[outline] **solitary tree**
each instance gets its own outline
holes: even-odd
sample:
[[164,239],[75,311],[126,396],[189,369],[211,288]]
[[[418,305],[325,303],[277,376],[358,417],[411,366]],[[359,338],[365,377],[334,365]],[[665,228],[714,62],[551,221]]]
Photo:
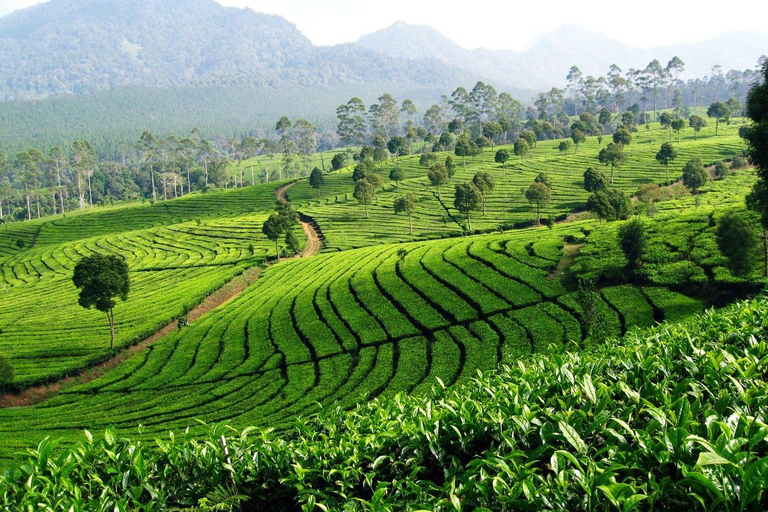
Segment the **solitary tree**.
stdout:
[[706,120],[700,116],[696,115],[691,115],[689,119],[689,126],[694,130],[695,136],[695,140],[697,140],[698,134],[702,128],[707,126]]
[[676,119],[671,122],[671,128],[676,131],[677,135],[677,141],[679,144],[680,140],[680,133],[683,128],[684,130],[685,124],[686,124],[684,119]]
[[114,255],[104,255],[96,253],[82,259],[75,265],[72,279],[75,286],[80,290],[78,302],[81,306],[87,309],[94,307],[107,315],[109,321],[111,338],[111,349],[114,349],[115,333],[114,310],[115,298],[119,298],[123,301],[127,300],[130,287],[130,283],[127,264],[121,257]]
[[410,192],[402,196],[397,197],[394,201],[394,209],[396,214],[403,213],[408,214],[409,224],[409,234],[413,235],[412,222],[412,215],[418,206],[419,201],[416,195]]
[[395,181],[397,189],[398,187],[399,189],[399,182],[405,179],[405,175],[404,171],[400,168],[395,168],[390,171],[389,175],[389,179],[393,181]]
[[[669,130],[671,129],[672,122],[675,120],[672,114],[668,112],[663,112],[659,117],[659,121],[662,127]],[[670,137],[671,139],[671,132]]]
[[312,187],[317,191],[318,197],[320,194],[320,188],[324,183],[325,179],[322,171],[316,166],[312,171],[309,177],[309,182]]
[[513,151],[515,155],[520,157],[522,162],[524,158],[529,155],[530,151],[530,147],[526,140],[522,139],[523,138],[518,138],[514,145]]
[[365,212],[365,217],[369,218],[368,208],[368,203],[373,199],[375,192],[374,186],[365,178],[356,181],[353,195],[358,202],[364,204]]
[[584,189],[588,192],[596,192],[606,189],[608,184],[605,175],[601,172],[591,167],[589,167],[584,174]]
[[635,219],[619,227],[618,238],[619,245],[623,252],[628,262],[628,268],[632,269],[638,267],[646,247],[646,238],[645,229],[641,221]]
[[586,205],[587,210],[597,215],[599,219],[610,221],[617,220],[629,214],[630,206],[629,200],[626,195],[621,189],[609,188],[593,193],[588,199]]
[[687,162],[683,168],[683,173],[682,178],[683,184],[695,194],[697,193],[698,189],[706,183],[708,179],[708,174],[704,167],[702,162],[698,157],[694,157]]
[[660,164],[665,166],[666,174],[666,181],[669,182],[669,178],[668,169],[670,163],[676,158],[678,154],[676,149],[670,142],[666,142],[662,144],[659,152],[657,153],[655,158]]
[[456,171],[456,166],[454,162],[452,157],[448,154],[445,161],[445,165],[449,180],[455,175]]
[[473,183],[463,183],[455,185],[455,194],[454,205],[456,209],[467,217],[467,228],[470,232],[472,230],[471,223],[471,211],[477,209],[482,199],[482,194]]
[[473,183],[481,193],[482,209],[484,216],[486,209],[486,197],[495,187],[495,182],[492,175],[483,171],[478,171],[473,178]]
[[630,144],[632,139],[631,133],[624,127],[619,127],[613,135],[613,142],[622,146],[626,146]]
[[278,242],[281,235],[284,232],[283,225],[278,214],[272,213],[264,223],[262,229],[263,234],[270,240],[274,242],[276,247],[276,258],[279,258],[279,246]]
[[558,148],[559,152],[567,154],[569,150],[573,145],[573,143],[569,140],[562,140],[559,144]]
[[724,161],[721,160],[714,163],[714,173],[716,177],[721,178],[727,177],[730,172],[728,166]]
[[716,122],[716,135],[718,134],[718,130],[719,122],[728,120],[730,116],[730,111],[728,107],[724,102],[716,101],[710,105],[707,111],[707,115],[711,118],[715,118]]
[[431,185],[437,187],[438,198],[441,200],[440,186],[446,184],[448,181],[448,175],[447,170],[443,164],[439,163],[430,167],[428,174],[428,178]]
[[721,252],[728,260],[728,267],[734,275],[740,276],[748,274],[752,270],[754,251],[757,244],[757,238],[750,224],[738,213],[732,211],[724,215],[718,223],[716,234],[716,241]]
[[505,172],[505,166],[507,162],[511,157],[511,152],[507,149],[499,149],[495,155],[495,162],[501,164],[503,172]]
[[549,203],[551,196],[550,189],[543,183],[535,182],[525,191],[525,196],[529,203],[536,205],[537,220],[537,224],[540,224],[541,210],[542,207]]
[[571,138],[575,147],[575,154],[578,150],[578,148],[586,139],[584,132],[579,129],[574,129],[571,134]]
[[606,148],[601,149],[598,156],[599,161],[605,165],[610,167],[611,171],[610,176],[610,181],[612,185],[614,182],[614,170],[619,168],[626,162],[626,156],[621,145],[613,142],[607,145]]

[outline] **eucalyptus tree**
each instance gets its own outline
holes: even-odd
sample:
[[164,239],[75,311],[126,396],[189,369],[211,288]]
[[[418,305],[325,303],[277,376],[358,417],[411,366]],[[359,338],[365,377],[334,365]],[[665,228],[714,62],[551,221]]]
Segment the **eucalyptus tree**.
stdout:
[[566,78],[568,82],[567,89],[569,91],[574,104],[574,111],[573,115],[578,115],[579,94],[583,83],[583,74],[579,68],[575,65],[570,68]]
[[448,173],[446,168],[444,164],[440,163],[437,163],[429,167],[428,175],[428,179],[431,185],[436,187],[439,201],[441,199],[441,195],[440,186],[446,184],[449,180]]
[[[154,167],[158,158],[159,144],[158,140],[150,131],[144,131],[137,142],[136,148],[143,166],[149,170],[150,175],[152,198],[153,202],[157,200],[154,173]],[[83,209],[83,203],[82,194],[80,194],[80,209]],[[78,190],[81,191],[80,176],[78,173]],[[207,170],[206,172],[206,186],[207,184]],[[73,152],[74,154],[74,145]]]
[[282,165],[280,179],[283,180],[283,171],[288,178],[292,169],[294,156],[296,149],[296,145],[293,139],[293,124],[287,116],[282,116],[276,125],[275,129],[279,137],[278,149],[282,156]]
[[294,133],[296,137],[296,145],[298,152],[302,159],[305,174],[309,173],[309,168],[310,160],[317,150],[317,129],[314,125],[304,118],[299,118],[294,125]]
[[707,116],[711,118],[715,118],[716,122],[716,131],[715,135],[719,134],[718,133],[719,122],[723,121],[724,122],[728,121],[731,113],[730,110],[726,104],[720,101],[712,102],[707,111]]
[[626,157],[622,145],[614,142],[611,142],[604,148],[600,150],[598,157],[599,162],[607,166],[610,166],[611,171],[610,174],[610,183],[614,184],[614,169],[620,168],[626,161]]
[[660,164],[665,166],[666,176],[666,181],[669,182],[669,176],[668,172],[669,164],[678,156],[678,152],[672,143],[666,142],[662,144],[662,145],[659,151],[655,157]]
[[479,171],[473,178],[472,182],[477,188],[481,194],[482,210],[484,216],[486,212],[486,198],[495,187],[495,182],[492,175],[483,171]]
[[[77,176],[77,180],[79,200],[79,204],[81,211],[85,208],[84,204],[83,177],[86,176],[89,195],[89,205],[92,205],[91,181],[90,178],[98,163],[98,159],[94,147],[87,141],[78,140],[72,143],[71,158],[71,165]],[[154,187],[154,172],[153,168],[154,160],[150,166],[152,170],[152,176],[153,196],[155,192]]]
[[336,111],[337,117],[339,121],[337,131],[343,145],[348,147],[353,146],[361,146],[365,140],[366,126],[365,113],[366,115],[366,108],[361,98],[353,97],[345,104],[338,107]]
[[394,210],[396,214],[400,213],[404,213],[408,215],[409,223],[409,234],[413,236],[412,216],[419,204],[418,196],[410,192],[402,196],[395,198],[394,203]]
[[27,219],[32,220],[32,211],[30,197],[30,189],[34,194],[36,199],[37,209],[37,218],[41,217],[38,191],[41,175],[41,166],[44,160],[43,154],[35,148],[32,148],[16,154],[16,168],[23,184],[27,207]]
[[437,135],[445,130],[447,123],[446,115],[444,110],[439,104],[435,104],[428,108],[423,117],[423,123],[428,132],[433,135]]
[[372,200],[375,194],[375,187],[365,178],[356,181],[353,196],[360,203],[364,205],[365,211],[365,219],[369,218],[368,207],[369,202]]
[[[56,146],[50,150],[48,156],[48,162],[56,177],[56,190],[58,194],[60,209],[63,214],[66,210],[64,200],[64,187],[62,184],[62,175],[64,174],[67,161],[67,155],[61,147]],[[54,204],[56,202],[54,197]]]
[[471,211],[476,210],[482,201],[482,194],[478,188],[472,183],[461,183],[455,185],[455,190],[454,207],[460,212],[466,216],[467,220],[467,230],[472,231],[471,222]]

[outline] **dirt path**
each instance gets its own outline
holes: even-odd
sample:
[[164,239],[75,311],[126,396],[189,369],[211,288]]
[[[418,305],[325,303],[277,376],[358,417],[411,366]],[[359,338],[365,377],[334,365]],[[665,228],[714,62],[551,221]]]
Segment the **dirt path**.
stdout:
[[[72,386],[89,382],[98,378],[141,351],[177,330],[179,325],[174,320],[135,345],[125,348],[106,361],[90,368],[77,375],[46,384],[31,387],[17,393],[7,393],[0,396],[0,408],[33,406],[57,394],[62,390]],[[234,299],[261,276],[262,267],[254,267],[245,271],[214,292],[187,314],[187,324],[191,324],[208,312]],[[307,243],[301,257],[308,257],[318,253],[322,246],[322,237],[311,218],[301,215],[302,228],[307,236]],[[287,201],[286,190],[297,182],[280,187],[276,191],[276,198]]]
[[571,244],[565,243],[563,247],[563,256],[551,273],[546,278],[550,280],[557,279],[562,279],[566,271],[575,261],[577,254],[584,245],[585,244]]
[[[315,223],[310,217],[300,214],[300,220],[303,230],[307,236],[307,243],[301,255],[303,257],[308,257],[318,253],[322,247],[323,242],[323,238],[319,231],[315,228]],[[279,187],[275,192],[277,199],[288,202],[287,190],[298,182],[296,181]]]

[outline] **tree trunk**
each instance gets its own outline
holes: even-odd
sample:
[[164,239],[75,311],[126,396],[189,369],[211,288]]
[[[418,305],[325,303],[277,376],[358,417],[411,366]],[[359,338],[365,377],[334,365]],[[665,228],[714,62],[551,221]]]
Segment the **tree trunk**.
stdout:
[[472,231],[471,222],[471,214],[468,210],[467,215],[468,227],[468,231]]
[[89,207],[92,207],[92,198],[91,179],[91,171],[87,171],[87,175],[89,198]]
[[111,343],[111,350],[114,350],[115,346],[115,333],[114,318],[114,314],[112,309],[111,307],[109,311],[107,314],[109,321],[110,325]]
[[0,221],[3,220],[3,208],[2,197],[0,197]]
[[365,214],[367,220],[369,217],[367,200],[364,204],[365,210]]
[[61,180],[61,173],[59,168],[57,164],[57,175],[58,189],[60,204],[60,208],[62,213],[66,212],[65,211],[64,203],[63,198]]
[[412,235],[413,235],[412,221],[412,217],[410,213],[409,214],[409,234]]
[[78,182],[78,190],[79,204],[79,208],[81,211],[84,210],[84,198],[82,188],[82,184],[81,173],[79,170],[77,174]]
[[156,192],[154,175],[154,171],[152,167],[150,168],[151,176],[152,196],[153,201],[157,201]]
[[27,191],[26,197],[28,216],[28,220],[31,220],[31,211],[30,198],[28,193]]
[[51,205],[53,214],[56,215],[57,213],[56,194],[55,189],[52,188],[51,192],[52,194],[52,198],[51,196],[52,201]]
[[251,162],[251,166],[252,182],[252,186],[255,186],[255,178],[253,162]]
[[[188,193],[191,193],[191,183],[189,169],[187,169],[187,173],[188,189]],[[183,188],[183,185],[182,186]]]

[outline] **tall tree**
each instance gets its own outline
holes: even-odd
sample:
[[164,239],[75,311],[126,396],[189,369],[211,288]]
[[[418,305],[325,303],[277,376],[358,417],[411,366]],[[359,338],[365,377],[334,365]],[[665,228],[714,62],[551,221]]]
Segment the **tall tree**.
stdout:
[[336,112],[339,122],[337,131],[342,143],[347,146],[360,146],[364,143],[366,126],[365,119],[366,107],[360,98],[353,97],[345,104],[338,107]]
[[314,167],[309,177],[309,182],[312,187],[317,191],[318,197],[320,196],[320,189],[324,182],[325,181],[323,173],[318,167]]
[[[293,166],[293,158],[296,146],[292,137],[292,123],[287,116],[282,116],[276,125],[275,129],[279,137],[278,147],[283,157],[282,171],[285,172],[287,177],[289,177]],[[280,178],[283,179],[282,172]]]
[[751,226],[738,212],[732,211],[725,214],[717,223],[716,236],[716,242],[721,252],[728,260],[728,267],[735,276],[746,276],[752,270],[754,250],[757,244],[757,238]]
[[428,174],[428,179],[431,185],[437,187],[438,199],[441,200],[441,195],[440,186],[446,184],[449,179],[448,175],[447,170],[444,164],[438,162],[434,165],[430,166]]
[[536,209],[537,219],[536,223],[540,225],[541,213],[541,208],[550,202],[551,195],[550,188],[543,183],[537,182],[533,182],[525,192],[525,196],[529,203],[536,205]]
[[687,161],[683,169],[682,178],[683,184],[695,194],[699,191],[697,190],[706,183],[708,179],[708,174],[701,161],[698,157],[694,157]]
[[[152,198],[154,202],[157,200],[154,174],[154,167],[158,158],[159,144],[157,138],[148,131],[144,131],[138,141],[136,147],[144,167],[149,169],[150,174]],[[78,173],[78,188],[80,195],[80,209],[83,210],[83,199],[81,190],[80,175]],[[75,147],[73,145],[73,160],[74,158]]]
[[412,215],[418,206],[419,202],[418,198],[412,193],[410,192],[402,196],[395,198],[394,203],[394,210],[396,214],[403,213],[408,214],[409,224],[409,234],[413,236]]
[[768,61],[764,61],[761,67],[759,79],[748,94],[746,105],[746,113],[751,121],[748,129],[744,135],[747,143],[747,153],[750,160],[756,168],[758,177],[759,178],[752,191],[747,197],[747,206],[760,214],[764,254],[764,275],[768,277]]
[[701,129],[707,125],[706,120],[700,116],[696,115],[691,115],[689,119],[689,125],[694,131],[695,135],[695,139],[697,140],[698,134]]
[[660,164],[665,166],[666,176],[666,182],[669,182],[669,175],[668,171],[669,165],[672,161],[674,161],[678,154],[676,149],[670,142],[664,142],[655,157]]
[[80,306],[89,309],[94,307],[107,315],[110,327],[111,343],[110,347],[114,350],[115,342],[115,326],[114,315],[115,299],[119,298],[123,301],[127,300],[130,287],[130,282],[127,263],[119,256],[95,254],[79,260],[75,266],[72,279],[75,286],[80,290],[78,302]]
[[283,225],[278,214],[272,213],[264,223],[262,227],[262,232],[267,238],[275,243],[276,251],[276,258],[279,259],[279,243],[278,243],[280,236],[284,233]]
[[372,200],[375,194],[375,187],[365,178],[356,181],[353,195],[358,202],[364,204],[366,219],[369,218],[368,207],[369,202]]
[[482,208],[483,216],[486,212],[486,198],[495,187],[495,182],[492,175],[483,171],[478,171],[473,178],[472,182],[481,193]]
[[305,175],[309,173],[309,166],[311,158],[315,153],[317,149],[317,128],[311,123],[305,119],[301,118],[296,121],[294,127],[294,131],[296,138],[296,144],[303,163],[304,171]]
[[455,193],[454,206],[456,209],[467,217],[467,227],[468,231],[472,231],[471,220],[471,211],[477,209],[482,199],[482,194],[473,183],[463,183],[455,185]]
[[604,148],[600,150],[598,157],[599,161],[605,165],[610,167],[611,170],[610,175],[610,181],[612,185],[614,182],[614,170],[620,168],[626,161],[626,157],[622,145],[614,142],[611,142]]
[[707,111],[707,116],[711,118],[715,118],[716,122],[716,131],[715,135],[719,134],[718,133],[719,122],[723,121],[723,122],[727,121],[730,117],[730,110],[726,104],[720,101],[716,101],[710,105]]

